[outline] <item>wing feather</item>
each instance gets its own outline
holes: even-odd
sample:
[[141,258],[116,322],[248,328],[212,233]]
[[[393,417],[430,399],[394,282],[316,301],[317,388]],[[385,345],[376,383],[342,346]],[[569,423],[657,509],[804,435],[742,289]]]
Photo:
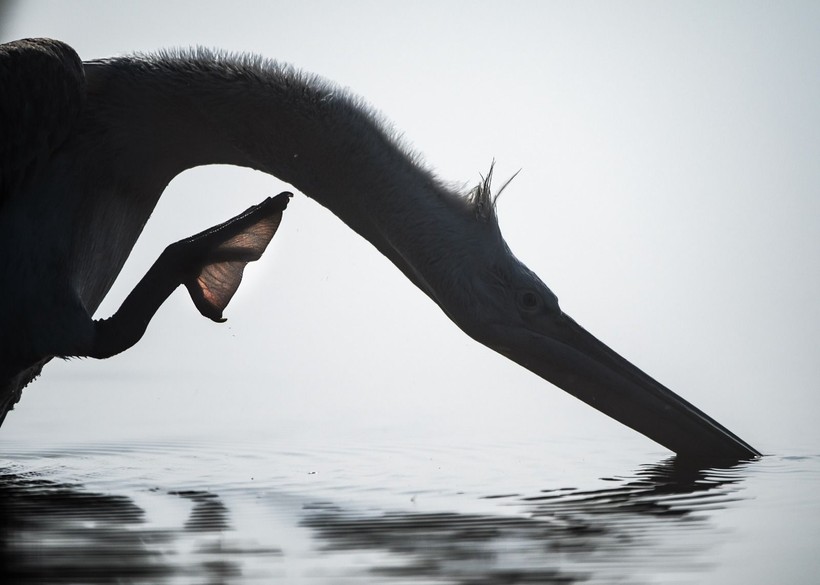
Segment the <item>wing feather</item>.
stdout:
[[0,209],[13,194],[28,174],[62,145],[70,134],[83,107],[85,96],[85,79],[81,60],[73,49],[60,41],[45,39],[24,39],[0,45]]

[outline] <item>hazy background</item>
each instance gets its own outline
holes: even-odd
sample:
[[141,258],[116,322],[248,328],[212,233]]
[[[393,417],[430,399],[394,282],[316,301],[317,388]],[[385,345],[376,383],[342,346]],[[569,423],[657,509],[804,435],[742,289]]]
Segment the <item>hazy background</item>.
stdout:
[[[378,2],[27,2],[0,3],[0,41],[37,36],[59,37],[88,59],[168,47],[200,45],[276,57],[349,86],[387,115],[444,179],[474,184],[495,157],[498,181],[523,168],[499,202],[500,222],[511,249],[557,293],[564,310],[623,355],[767,453],[820,447],[818,404],[820,307],[820,4],[813,2]],[[377,436],[560,441],[579,436],[604,449],[662,450],[465,336],[379,253],[314,202],[297,194],[268,253],[246,271],[246,281],[226,312],[228,323],[218,326],[198,316],[183,288],[161,309],[141,344],[116,359],[52,362],[5,423],[0,439],[154,438],[209,435],[259,436],[282,442],[295,433],[329,442]],[[288,186],[260,173],[224,166],[188,170],[171,184],[98,316],[109,316],[166,245],[227,218]]]

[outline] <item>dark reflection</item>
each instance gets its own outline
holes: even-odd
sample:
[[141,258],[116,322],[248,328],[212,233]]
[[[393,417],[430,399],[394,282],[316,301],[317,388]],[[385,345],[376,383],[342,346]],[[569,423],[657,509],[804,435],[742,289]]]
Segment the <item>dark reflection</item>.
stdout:
[[159,560],[157,553],[151,551],[147,543],[165,539],[166,535],[128,529],[143,522],[143,512],[129,498],[87,492],[72,486],[3,472],[0,476],[0,568],[3,583],[69,583],[78,582],[113,583],[117,580],[160,576],[169,570]]
[[[0,470],[0,584],[141,583],[186,582],[223,583],[241,575],[241,560],[245,554],[280,556],[280,550],[232,546],[220,536],[229,527],[228,510],[216,495],[202,491],[174,492],[167,494],[190,500],[193,505],[183,526],[178,529],[152,529],[146,521],[144,511],[128,497],[91,492],[81,486],[65,484]],[[181,555],[179,550],[189,550],[188,554]]]
[[[641,468],[627,477],[602,478],[602,489],[559,488],[527,494],[488,493],[480,500],[467,496],[451,502],[450,511],[426,512],[348,509],[334,503],[287,507],[281,519],[259,491],[243,491],[244,503],[257,502],[258,525],[283,538],[286,550],[293,535],[307,528],[315,543],[291,552],[259,545],[240,531],[232,509],[216,492],[202,490],[137,492],[132,497],[95,492],[82,486],[53,481],[0,467],[0,584],[159,583],[267,583],[287,575],[290,560],[310,577],[313,563],[330,584],[349,577],[352,582],[422,582],[468,585],[640,582],[662,582],[664,573],[692,573],[708,566],[708,554],[727,537],[713,526],[712,514],[741,499],[743,467],[701,470],[672,459]],[[158,512],[171,511],[171,520],[154,518]],[[458,512],[452,508],[488,510],[481,513]],[[294,511],[302,526],[294,526]],[[276,493],[270,484],[262,491]]]
[[[577,490],[543,490],[541,495],[523,497],[523,501],[535,503],[533,515],[550,514],[557,511],[565,512],[577,509],[587,513],[620,514],[624,513],[643,514],[651,516],[671,516],[684,517],[705,509],[708,503],[710,510],[722,508],[729,502],[736,500],[730,496],[735,490],[731,487],[743,478],[738,472],[749,463],[738,463],[718,469],[704,469],[673,457],[661,463],[643,466],[631,477],[601,478],[621,484],[611,489],[583,491]],[[551,505],[555,500],[559,509],[554,511]]]
[[195,504],[189,518],[185,524],[185,528],[190,531],[203,532],[226,530],[230,528],[228,509],[215,494],[198,490],[193,491],[187,491],[171,492],[171,495],[178,495],[190,500]]
[[[317,532],[325,551],[344,552],[369,549],[391,553],[391,562],[370,568],[370,572],[386,577],[421,578],[463,585],[495,585],[521,583],[630,582],[642,571],[652,580],[664,571],[689,572],[704,568],[709,549],[722,539],[710,522],[710,514],[741,498],[737,492],[744,463],[731,468],[703,470],[673,458],[659,464],[644,466],[629,478],[601,478],[614,484],[611,489],[584,491],[571,488],[545,490],[533,496],[491,494],[485,497],[509,504],[510,515],[484,514],[395,512],[360,515],[330,506],[314,506],[304,524]],[[398,555],[404,562],[393,563]]]

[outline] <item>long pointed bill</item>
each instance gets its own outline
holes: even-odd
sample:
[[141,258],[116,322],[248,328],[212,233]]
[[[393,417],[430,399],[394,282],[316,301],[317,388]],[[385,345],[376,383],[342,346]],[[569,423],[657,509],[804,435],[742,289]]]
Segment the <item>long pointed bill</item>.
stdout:
[[711,461],[748,459],[760,456],[759,452],[713,419],[653,379],[616,353],[589,333],[568,316],[563,315],[545,331],[529,331],[524,342],[504,349],[502,353],[514,361],[614,419],[639,432],[683,457]]

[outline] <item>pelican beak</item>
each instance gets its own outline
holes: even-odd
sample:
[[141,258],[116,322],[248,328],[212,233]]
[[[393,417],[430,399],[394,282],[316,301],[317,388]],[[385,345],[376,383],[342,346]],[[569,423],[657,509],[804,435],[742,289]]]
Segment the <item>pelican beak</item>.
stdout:
[[653,379],[616,353],[588,332],[567,315],[562,314],[551,319],[547,325],[539,326],[539,332],[529,328],[524,335],[504,336],[515,341],[499,350],[504,355],[598,410],[671,450],[682,458],[711,462],[748,459],[760,456],[759,452],[713,419]]

